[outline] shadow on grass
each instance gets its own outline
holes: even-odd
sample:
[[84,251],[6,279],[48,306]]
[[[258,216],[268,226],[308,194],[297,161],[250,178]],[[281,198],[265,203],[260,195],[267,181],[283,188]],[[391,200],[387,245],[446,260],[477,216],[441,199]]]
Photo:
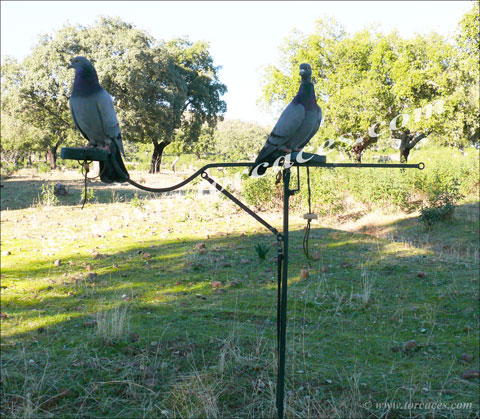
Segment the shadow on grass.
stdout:
[[[43,185],[53,185],[57,183],[64,184],[68,193],[66,196],[57,196],[57,201],[56,206],[77,206],[83,203],[82,194],[84,189],[83,180],[60,180],[56,181],[38,180],[7,180],[2,185],[1,210],[15,210],[27,208],[38,205],[42,202],[41,197]],[[130,202],[135,199],[152,199],[173,196],[182,196],[192,193],[196,194],[199,193],[197,189],[183,189],[165,193],[153,193],[142,191],[124,184],[117,184],[111,185],[105,184],[97,180],[90,180],[88,184],[88,190],[93,193],[93,197],[90,202],[105,204],[123,202]],[[202,194],[206,195],[211,194],[205,183],[205,189],[201,190]]]
[[[252,234],[179,241],[151,240],[122,251],[91,257],[64,257],[60,266],[53,266],[54,255],[42,264],[30,264],[3,269],[3,277],[11,280],[14,298],[3,300],[2,309],[8,316],[7,322],[20,330],[2,338],[3,358],[8,360],[8,366],[27,364],[32,377],[42,373],[42,357],[50,353],[48,364],[57,389],[68,388],[80,396],[59,401],[50,409],[80,415],[138,415],[144,401],[153,397],[169,407],[168,396],[177,403],[202,403],[212,390],[223,416],[242,416],[248,403],[268,404],[272,395],[259,392],[259,382],[275,381],[276,277],[275,247],[269,252],[265,261],[259,261],[252,246],[260,242],[271,243],[276,240],[272,234]],[[317,400],[329,400],[351,391],[350,372],[360,368],[362,375],[361,394],[374,394],[380,400],[410,398],[403,386],[418,376],[414,384],[421,388],[423,374],[428,370],[434,389],[444,386],[444,372],[455,377],[459,375],[458,366],[450,363],[460,339],[452,347],[452,341],[467,317],[460,311],[471,305],[471,296],[462,291],[451,300],[436,301],[440,287],[450,293],[451,266],[435,263],[425,253],[398,249],[388,252],[389,242],[359,234],[324,228],[314,228],[311,233],[311,247],[322,255],[317,261],[306,261],[302,249],[303,230],[292,231],[290,237],[288,324],[288,389],[313,386]],[[99,312],[113,320],[116,307],[127,307],[129,323],[119,340],[98,333]],[[16,290],[14,278],[51,278],[27,297]],[[458,380],[449,384],[449,400],[463,401],[475,398],[472,388]],[[423,352],[409,354],[388,349],[411,339],[413,334]],[[25,385],[10,371],[7,382],[8,401]],[[352,296],[365,291],[365,280],[374,278],[373,298],[362,303]],[[434,329],[437,322],[443,326],[432,344],[430,336],[419,334],[420,326]],[[473,348],[476,339],[463,337],[461,347]],[[310,277],[300,281],[300,269],[309,267]],[[440,318],[428,319],[437,308],[441,304]],[[131,396],[131,386],[139,386],[140,396]],[[37,400],[48,400],[52,395],[45,391]],[[212,286],[214,281],[222,281],[221,291]],[[182,397],[178,385],[185,385],[187,390]],[[414,304],[418,307],[415,312],[404,308]],[[200,382],[202,390],[197,394],[194,389]],[[196,415],[207,415],[207,411],[199,410]],[[27,355],[21,359],[19,348]],[[418,271],[425,272],[420,281]],[[152,415],[161,414],[158,407]]]

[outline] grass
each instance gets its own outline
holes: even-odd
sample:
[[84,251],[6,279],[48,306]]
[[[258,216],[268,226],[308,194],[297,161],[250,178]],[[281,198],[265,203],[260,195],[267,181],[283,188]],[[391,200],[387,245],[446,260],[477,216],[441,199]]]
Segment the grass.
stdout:
[[[51,206],[35,204],[44,178],[31,179],[26,171],[7,180],[2,189],[2,250],[11,253],[2,257],[2,327],[1,412],[4,417],[269,417],[275,416],[276,357],[276,279],[275,248],[261,261],[255,250],[256,243],[275,243],[275,237],[218,195],[174,197],[156,197],[121,187],[94,187],[98,202],[87,204],[82,212],[78,203],[82,184],[79,175],[55,174],[73,193]],[[287,416],[292,417],[474,417],[478,416],[478,378],[462,378],[464,371],[479,369],[478,202],[465,202],[456,212],[453,222],[425,230],[415,215],[365,217],[356,221],[324,219],[311,230],[310,246],[322,256],[317,261],[307,261],[302,251],[303,229],[302,211],[291,216],[287,349]],[[468,403],[461,408],[422,409],[382,403],[426,402],[452,404]],[[275,226],[282,226],[279,214],[261,214]],[[308,279],[300,279],[301,268],[310,270]],[[470,361],[461,358],[465,353],[474,356]]]

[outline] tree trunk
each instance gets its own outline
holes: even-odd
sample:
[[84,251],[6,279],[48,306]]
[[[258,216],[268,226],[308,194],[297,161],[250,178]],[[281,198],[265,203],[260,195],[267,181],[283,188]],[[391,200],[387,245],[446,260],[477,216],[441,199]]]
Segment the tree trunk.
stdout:
[[154,151],[153,152],[151,161],[151,165],[149,173],[153,174],[161,172],[160,171],[161,161],[163,152],[165,148],[169,143],[164,141],[158,142],[154,141],[153,143],[154,147]]
[[58,148],[54,146],[47,149],[47,151],[46,156],[51,169],[53,170],[56,169],[57,149]]
[[61,144],[63,142],[64,138],[60,136],[58,140],[55,144],[48,148],[47,149],[46,158],[52,170],[56,169],[57,153],[58,148]]
[[356,141],[353,145],[350,150],[354,157],[354,159],[357,163],[361,163],[362,159],[362,155],[365,150],[372,144],[376,143],[378,139],[379,138],[375,137],[364,136],[359,138]]
[[407,163],[410,152],[415,146],[420,141],[428,135],[423,133],[418,133],[411,134],[409,130],[407,130],[395,135],[397,136],[393,137],[400,140],[399,153],[400,151],[400,163]]

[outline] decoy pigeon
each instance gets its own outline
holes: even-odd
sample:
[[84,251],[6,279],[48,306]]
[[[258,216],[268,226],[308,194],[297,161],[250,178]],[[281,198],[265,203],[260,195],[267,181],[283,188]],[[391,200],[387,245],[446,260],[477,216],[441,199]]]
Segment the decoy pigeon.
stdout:
[[[76,127],[88,141],[87,147],[102,147],[111,153],[111,158],[117,162],[120,169],[128,176],[128,172],[122,160],[120,152],[125,156],[122,143],[121,134],[112,99],[108,93],[99,83],[95,68],[87,58],[78,56],[73,59],[68,67],[75,69],[75,78],[69,103],[72,118]],[[110,161],[104,162],[100,160],[100,178],[104,183],[125,182],[125,176],[118,172]]]
[[256,159],[255,164],[250,170],[249,176],[256,174],[260,176],[264,174],[268,166],[261,163],[272,164],[277,159],[292,151],[300,151],[316,133],[320,125],[322,114],[321,110],[317,103],[313,84],[311,80],[312,70],[310,65],[305,63],[300,65],[301,84],[297,94],[294,98],[282,113],[278,121],[269,136],[264,146]]

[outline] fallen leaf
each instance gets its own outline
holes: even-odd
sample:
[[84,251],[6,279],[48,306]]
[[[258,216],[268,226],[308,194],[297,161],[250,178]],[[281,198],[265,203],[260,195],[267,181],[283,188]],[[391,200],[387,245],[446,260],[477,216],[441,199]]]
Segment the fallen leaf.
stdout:
[[470,370],[462,373],[462,378],[465,379],[479,378],[480,376],[480,370]]
[[473,355],[467,353],[463,353],[460,359],[462,361],[466,361],[464,362],[470,363],[473,359]]
[[301,269],[300,274],[300,278],[303,279],[307,279],[309,276],[309,270],[307,269]]
[[321,258],[321,252],[318,251],[314,251],[312,254],[312,259],[316,261],[320,260]]
[[219,288],[223,286],[222,282],[218,281],[214,281],[209,284],[213,287],[211,288]]

